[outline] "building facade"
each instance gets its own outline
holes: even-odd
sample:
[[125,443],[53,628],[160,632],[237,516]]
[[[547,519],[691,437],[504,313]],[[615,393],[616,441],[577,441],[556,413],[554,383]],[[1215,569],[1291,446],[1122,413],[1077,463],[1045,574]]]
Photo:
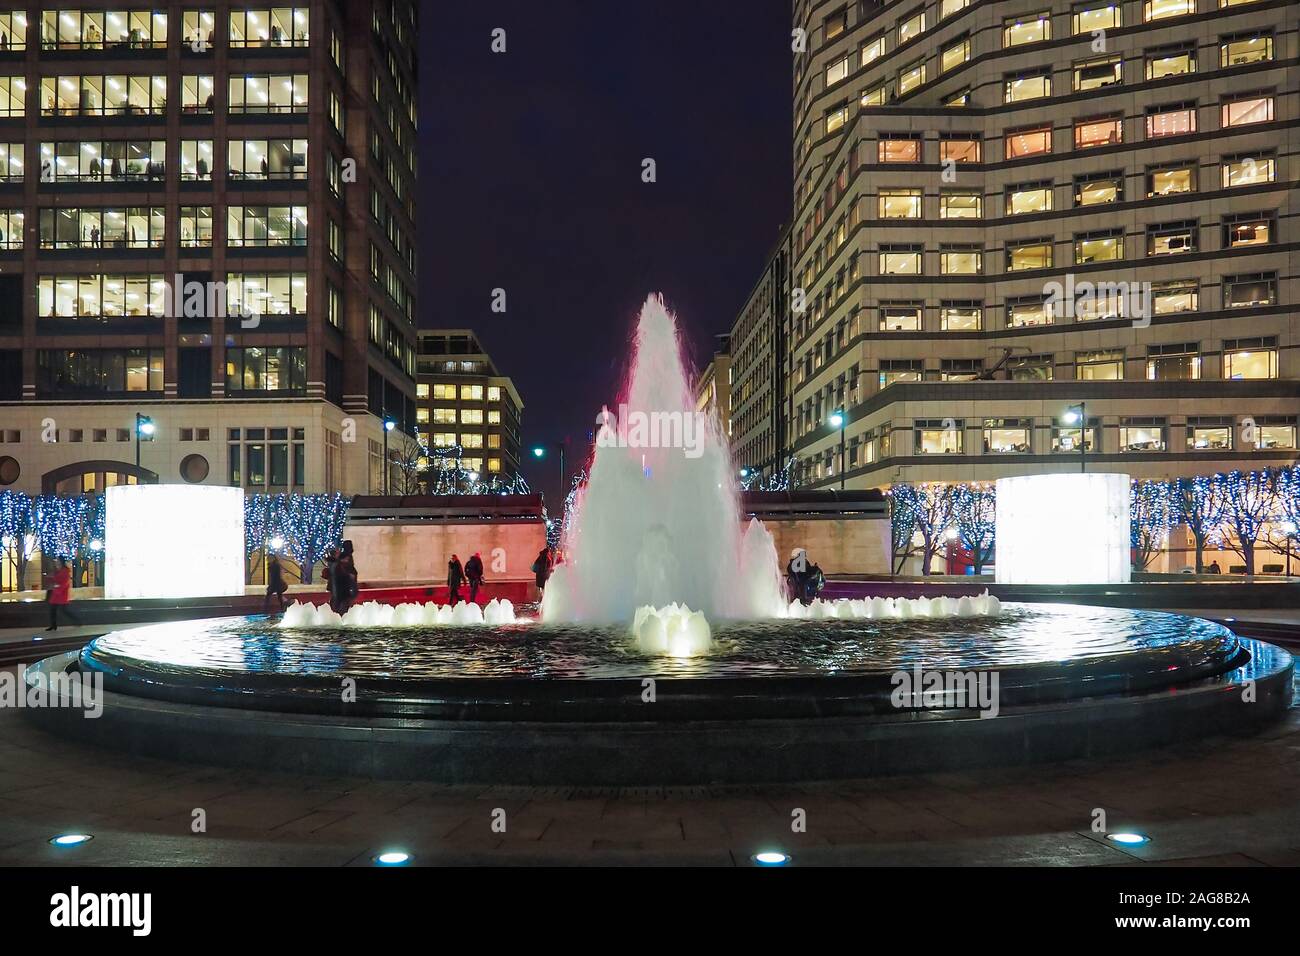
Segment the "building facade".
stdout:
[[748,474],[768,478],[782,472],[787,463],[788,377],[787,335],[788,293],[788,230],[783,226],[779,239],[767,260],[761,277],[750,292],[730,329],[731,379],[731,447],[736,464]]
[[502,374],[470,329],[436,329],[419,331],[417,430],[420,441],[433,453],[428,466],[454,468],[456,459],[452,454],[437,455],[438,450],[461,449],[461,467],[487,481],[498,478],[508,483],[520,474],[522,400],[511,378]]
[[[228,483],[251,491],[370,492],[381,482],[383,418],[415,428],[415,4],[406,0],[307,0],[291,4],[158,2],[142,10],[100,0],[80,2],[0,5],[0,489],[73,493],[136,481]],[[153,432],[137,443],[137,415],[148,420]]]
[[[1155,478],[1278,465],[1295,460],[1300,389],[1297,181],[1300,171],[1300,4],[1278,0],[1103,0],[864,2],[795,0],[795,27],[806,30],[806,52],[795,55],[795,210],[791,236],[791,309],[787,312],[788,439],[805,485],[838,486],[842,466],[850,487],[883,486],[895,481],[967,481],[1083,467]],[[847,419],[845,463],[830,415],[840,409]]]
[[730,440],[732,423],[732,360],[729,336],[725,334],[715,335],[715,348],[712,357],[697,377],[696,386],[696,406],[698,411],[708,416],[716,416],[722,433]]

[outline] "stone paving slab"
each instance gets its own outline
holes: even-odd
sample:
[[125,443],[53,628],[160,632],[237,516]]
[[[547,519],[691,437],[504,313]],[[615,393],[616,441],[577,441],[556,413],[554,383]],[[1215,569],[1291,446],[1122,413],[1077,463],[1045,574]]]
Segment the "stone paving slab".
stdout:
[[[37,731],[16,711],[0,711],[0,863],[10,865],[367,865],[383,848],[402,847],[424,864],[746,865],[758,848],[778,846],[794,854],[796,863],[823,865],[1142,865],[1300,866],[1300,711],[1257,737],[1212,739],[1122,758],[837,782],[733,787],[475,787],[302,775],[174,763],[95,750]],[[1104,809],[1111,829],[1135,828],[1153,839],[1140,847],[1117,847],[1089,828],[1094,810]],[[96,839],[72,851],[52,848],[47,839],[68,829],[92,832]],[[196,835],[191,829],[195,807],[206,812],[207,831]],[[806,831],[791,831],[794,810],[802,810]],[[505,812],[505,833],[491,827],[497,809]]]

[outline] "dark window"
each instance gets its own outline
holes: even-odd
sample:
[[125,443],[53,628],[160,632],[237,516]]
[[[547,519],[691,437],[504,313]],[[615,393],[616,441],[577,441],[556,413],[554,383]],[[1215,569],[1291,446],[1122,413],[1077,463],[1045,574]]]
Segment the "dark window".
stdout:
[[178,349],[178,398],[207,398],[211,396],[211,349],[206,347],[187,347]]

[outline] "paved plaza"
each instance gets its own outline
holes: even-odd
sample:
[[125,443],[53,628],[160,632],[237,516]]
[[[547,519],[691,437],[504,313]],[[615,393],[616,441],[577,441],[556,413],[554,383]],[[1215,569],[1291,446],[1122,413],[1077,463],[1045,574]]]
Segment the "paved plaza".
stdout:
[[[956,774],[906,776],[810,785],[616,789],[449,787],[428,783],[301,776],[155,761],[88,748],[36,730],[15,710],[0,710],[0,864],[368,865],[376,853],[396,846],[414,855],[416,864],[651,864],[748,865],[752,853],[775,846],[792,854],[796,864],[973,865],[1294,865],[1300,862],[1300,710],[1257,737],[1212,739],[1132,757]],[[1146,845],[1120,848],[1090,830],[1093,812],[1100,807],[1110,830],[1136,829],[1152,838]],[[46,841],[65,831],[89,832],[95,840],[73,849],[55,849]],[[202,811],[207,832],[191,832],[197,809]],[[791,831],[799,809],[807,832]]]

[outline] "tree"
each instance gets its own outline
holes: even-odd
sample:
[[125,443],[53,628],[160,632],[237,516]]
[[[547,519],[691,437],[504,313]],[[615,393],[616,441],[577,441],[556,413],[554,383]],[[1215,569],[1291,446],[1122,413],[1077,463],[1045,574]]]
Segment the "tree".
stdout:
[[84,496],[64,497],[56,495],[40,495],[35,499],[33,507],[36,539],[44,559],[60,558],[69,561],[75,559],[82,547],[88,504]]
[[388,452],[390,475],[389,489],[391,494],[402,496],[422,494],[428,484],[425,478],[429,464],[427,448],[410,435],[395,430],[391,433]]
[[1274,499],[1274,512],[1265,534],[1265,542],[1270,549],[1289,559],[1294,552],[1296,539],[1300,529],[1300,466],[1294,465],[1288,468],[1279,469],[1275,474]]
[[6,490],[0,493],[0,549],[7,555],[12,555],[19,590],[23,589],[27,566],[35,549],[35,517],[32,498],[24,493]]
[[328,551],[341,543],[350,499],[337,494],[247,495],[245,502],[245,547],[247,556],[261,555],[263,560],[267,552],[279,551],[289,555],[300,566],[302,583],[312,583],[314,567]]
[[1225,525],[1229,533],[1226,537],[1229,548],[1242,557],[1247,575],[1255,574],[1255,548],[1260,536],[1273,513],[1275,505],[1275,476],[1266,470],[1247,472],[1233,471],[1224,476],[1225,508]]
[[312,583],[314,566],[331,549],[341,543],[350,500],[340,494],[293,495],[285,504],[281,522],[286,550],[301,567],[303,583]]
[[891,531],[891,556],[896,565],[894,573],[901,572],[904,562],[913,552],[913,537],[916,530],[918,499],[915,487],[908,484],[896,484],[889,490]]
[[1226,504],[1226,497],[1223,474],[1206,476],[1185,477],[1176,479],[1173,485],[1178,517],[1193,537],[1195,548],[1195,570],[1198,575],[1204,572],[1204,550],[1210,539],[1221,531]]
[[953,511],[954,499],[952,486],[936,484],[921,484],[918,490],[918,499],[916,528],[922,538],[920,550],[923,575],[931,574],[931,564],[944,540],[944,534],[953,524]]
[[992,555],[995,544],[996,506],[996,496],[995,487],[991,485],[958,485],[953,490],[953,512],[955,523],[962,545],[970,553],[976,575],[982,573],[983,567]]
[[1133,563],[1135,571],[1144,571],[1167,541],[1170,529],[1178,522],[1175,497],[1171,483],[1162,481],[1131,481],[1130,502],[1130,534],[1134,557]]

